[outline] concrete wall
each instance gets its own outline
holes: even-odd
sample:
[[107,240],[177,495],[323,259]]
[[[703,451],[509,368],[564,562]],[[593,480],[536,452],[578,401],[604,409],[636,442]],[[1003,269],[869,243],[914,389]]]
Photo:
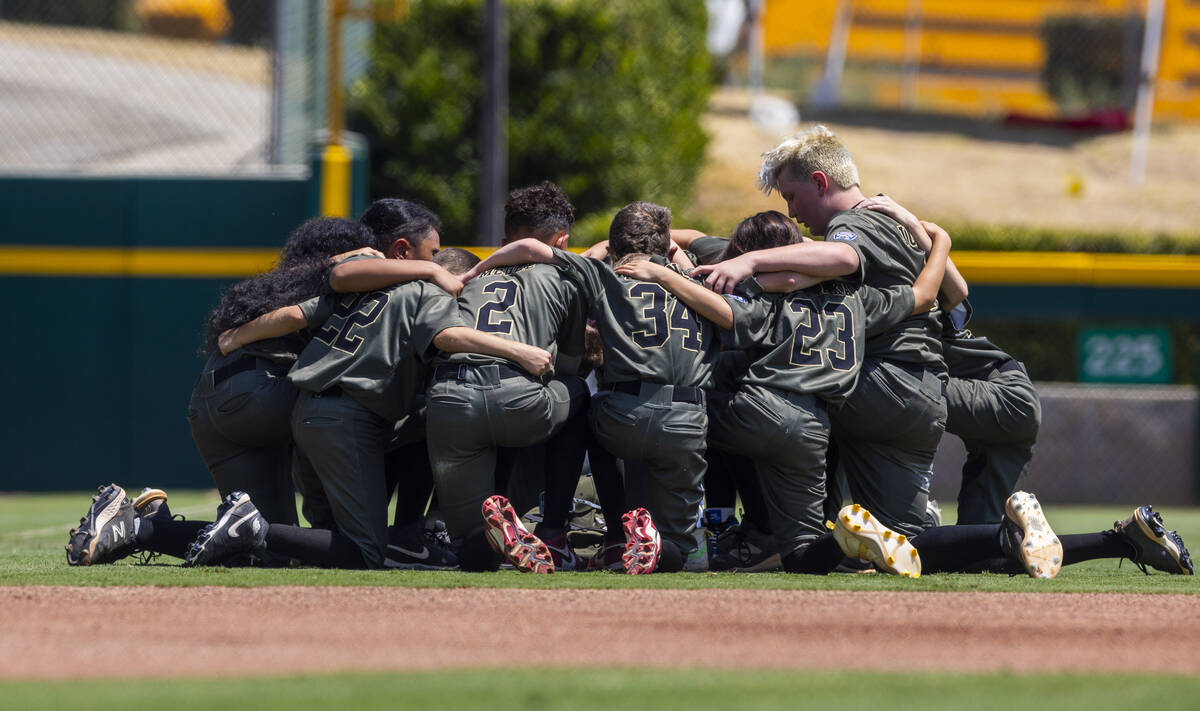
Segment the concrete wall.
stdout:
[[[1038,383],[1043,405],[1043,422],[1030,470],[1017,486],[1033,492],[1045,503],[1110,503],[1170,505],[1200,504],[1200,465],[1197,461],[1197,389],[1190,386],[1102,386],[1056,383]],[[959,438],[948,434],[943,440],[934,465],[933,496],[950,502],[956,499],[965,451]]]

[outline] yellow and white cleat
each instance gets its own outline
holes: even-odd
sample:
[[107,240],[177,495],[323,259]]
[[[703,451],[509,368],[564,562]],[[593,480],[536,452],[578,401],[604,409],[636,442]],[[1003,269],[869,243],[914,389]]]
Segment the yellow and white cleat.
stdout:
[[921,562],[918,552],[905,535],[894,532],[858,504],[853,504],[842,509],[839,513],[833,531],[834,538],[847,556],[870,561],[881,571],[905,577],[919,578],[921,573]]
[[1001,543],[1006,556],[1022,565],[1031,577],[1046,579],[1055,578],[1062,566],[1063,549],[1059,539],[1050,526],[1036,497],[1030,493],[1019,491],[1009,496],[1005,506],[1005,518],[1001,525]]

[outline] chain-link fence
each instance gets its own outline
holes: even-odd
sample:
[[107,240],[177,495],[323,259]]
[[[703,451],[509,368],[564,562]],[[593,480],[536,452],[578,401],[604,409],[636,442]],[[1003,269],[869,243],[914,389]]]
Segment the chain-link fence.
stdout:
[[[65,2],[38,0],[3,0],[0,4],[0,116],[0,173],[52,172],[182,174],[258,173],[307,163],[314,131],[324,124],[326,3],[319,0],[78,0]],[[345,23],[345,76],[356,77],[365,65],[363,50],[371,25],[353,21]]]

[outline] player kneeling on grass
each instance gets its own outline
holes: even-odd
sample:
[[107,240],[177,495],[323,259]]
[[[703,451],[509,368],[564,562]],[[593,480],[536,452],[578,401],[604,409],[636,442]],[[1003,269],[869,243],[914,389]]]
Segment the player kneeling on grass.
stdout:
[[[336,530],[316,530],[284,525],[268,526],[244,492],[230,493],[219,508],[217,521],[201,529],[185,555],[185,565],[225,564],[267,552],[309,564],[327,567],[366,568],[384,567],[388,548],[383,453],[394,420],[406,414],[427,376],[426,364],[436,350],[483,352],[510,360],[536,376],[550,368],[550,354],[542,349],[502,339],[461,325],[454,297],[433,284],[417,280],[388,289],[348,295],[332,295],[271,312],[222,338],[224,348],[310,326],[316,333],[289,377],[303,391],[292,418],[295,439],[312,463],[331,506]],[[143,547],[153,550],[154,531],[166,536],[182,523],[193,529],[196,522],[174,522],[161,511],[142,519],[119,486],[104,487],[68,543],[68,562],[78,565],[109,561]]]
[[[571,279],[583,284],[583,292],[603,343],[603,367],[598,374],[599,390],[593,398],[589,416],[594,433],[608,451],[626,462],[626,487],[645,492],[628,498],[646,503],[621,517],[627,540],[622,563],[629,574],[684,570],[685,559],[698,552],[694,532],[703,495],[704,454],[707,417],[704,390],[710,383],[715,350],[711,349],[713,329],[699,308],[695,312],[660,284],[636,278],[630,267],[654,259],[665,263],[669,246],[670,212],[664,207],[637,201],[618,212],[610,228],[609,248],[617,268],[530,239],[505,246],[475,268],[477,272],[498,266],[534,263],[556,264],[566,269]],[[681,273],[664,267],[673,277],[689,282]],[[696,282],[690,284],[699,291],[718,299]]]

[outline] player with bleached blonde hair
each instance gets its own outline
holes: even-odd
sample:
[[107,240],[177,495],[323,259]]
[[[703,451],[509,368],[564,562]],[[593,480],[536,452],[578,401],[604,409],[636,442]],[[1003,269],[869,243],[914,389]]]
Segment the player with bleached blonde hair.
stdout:
[[780,191],[778,181],[785,169],[791,177],[801,179],[816,171],[822,172],[844,189],[860,186],[858,171],[850,152],[837,136],[825,126],[819,124],[786,139],[774,148],[764,153],[757,183],[759,188],[769,195],[773,191]]

